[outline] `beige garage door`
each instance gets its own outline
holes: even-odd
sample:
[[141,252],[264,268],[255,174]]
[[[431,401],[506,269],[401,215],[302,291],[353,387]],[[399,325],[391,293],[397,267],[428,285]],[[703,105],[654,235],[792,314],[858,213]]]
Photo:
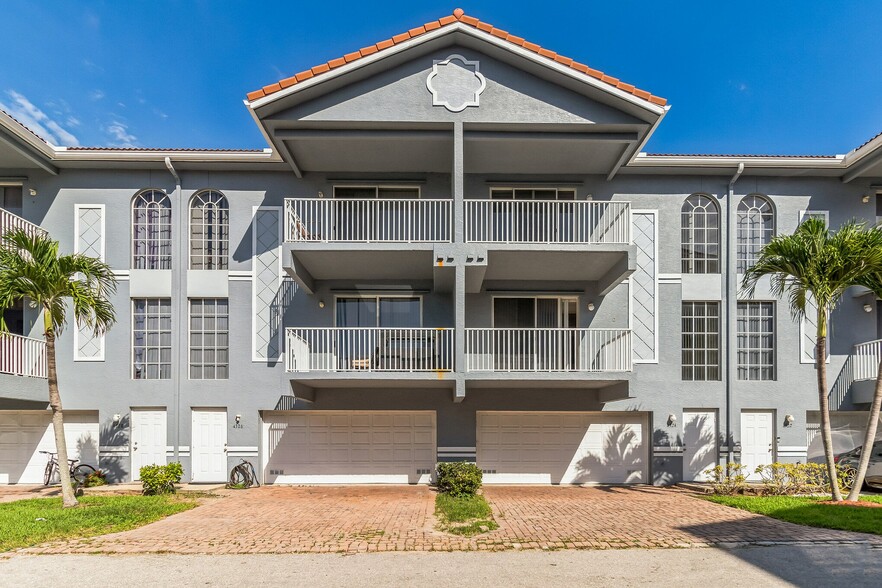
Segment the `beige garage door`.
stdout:
[[[0,484],[41,484],[47,459],[40,451],[55,451],[54,435],[51,425],[51,415],[49,411],[0,411]],[[72,412],[65,412],[65,435],[70,459],[78,459],[97,467],[99,446],[98,417],[96,412]]]
[[436,428],[434,411],[304,411],[300,412],[264,412],[263,455],[264,480],[268,483],[428,483],[436,458]]
[[579,412],[477,412],[477,463],[484,472],[485,483],[543,483],[566,484],[617,483],[646,483],[648,479],[648,417],[645,413]]

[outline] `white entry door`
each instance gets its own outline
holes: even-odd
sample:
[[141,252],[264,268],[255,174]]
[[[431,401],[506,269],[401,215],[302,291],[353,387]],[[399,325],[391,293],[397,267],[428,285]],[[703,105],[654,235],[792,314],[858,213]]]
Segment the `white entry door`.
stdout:
[[167,452],[167,418],[165,409],[131,409],[131,453],[132,477],[133,481],[140,480],[140,467],[147,465],[165,465]]
[[704,472],[717,464],[718,457],[716,411],[696,411],[683,411],[683,438],[684,442],[683,477],[684,481],[707,481],[709,478]]
[[775,446],[774,413],[770,411],[741,411],[741,462],[744,466],[749,480],[757,480],[761,477],[753,472],[757,466],[772,464],[775,460]]
[[227,478],[227,415],[226,408],[192,409],[192,437],[191,441],[192,471],[192,482],[224,482]]

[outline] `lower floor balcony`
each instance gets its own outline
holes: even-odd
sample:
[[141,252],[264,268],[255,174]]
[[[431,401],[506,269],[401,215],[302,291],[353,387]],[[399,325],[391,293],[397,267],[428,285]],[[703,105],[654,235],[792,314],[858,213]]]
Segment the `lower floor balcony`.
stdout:
[[554,328],[469,328],[465,334],[465,372],[631,372],[631,331],[626,329]]
[[327,328],[290,328],[286,330],[287,354],[286,368],[288,372],[448,372],[454,369],[454,330],[447,328],[407,328],[331,327]]
[[16,334],[6,333],[0,335],[0,373],[26,377],[43,379],[47,378],[47,361],[45,341],[22,336]]

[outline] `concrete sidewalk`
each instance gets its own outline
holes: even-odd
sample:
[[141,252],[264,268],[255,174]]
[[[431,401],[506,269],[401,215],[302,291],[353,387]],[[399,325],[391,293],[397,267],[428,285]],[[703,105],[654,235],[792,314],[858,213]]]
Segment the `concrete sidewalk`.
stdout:
[[7,559],[0,558],[0,577],[3,585],[28,587],[54,584],[59,577],[113,578],[113,583],[126,586],[261,586],[300,585],[315,588],[346,586],[432,586],[437,588],[551,586],[638,586],[651,584],[656,587],[759,586],[877,586],[882,574],[882,549],[861,545],[769,546],[765,547],[656,550],[565,551],[553,552],[533,551],[486,553],[392,553],[345,556],[333,554],[269,555],[153,555],[97,556],[79,555],[36,556],[14,555]]

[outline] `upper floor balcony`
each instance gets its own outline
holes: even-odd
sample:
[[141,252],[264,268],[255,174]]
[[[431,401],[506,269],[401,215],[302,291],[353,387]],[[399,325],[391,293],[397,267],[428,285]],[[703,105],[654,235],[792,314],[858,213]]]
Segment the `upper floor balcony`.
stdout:
[[45,229],[3,208],[0,208],[0,235],[5,234],[8,230],[19,229],[23,230],[30,235],[46,235]]
[[465,200],[465,241],[471,243],[504,244],[584,245],[628,245],[631,241],[630,203],[610,201],[542,200],[490,200]]
[[44,340],[31,338],[9,333],[0,334],[0,373],[33,378],[47,379],[47,366],[46,345]]
[[355,280],[432,280],[435,245],[453,242],[453,202],[449,199],[396,198],[287,198],[285,202],[285,270],[306,289],[312,291],[316,280],[350,279]]
[[[544,282],[550,284],[569,284],[578,289],[584,289],[588,283],[596,282],[598,293],[604,293],[619,283],[633,271],[635,250],[631,238],[631,209],[630,202],[575,200],[575,192],[568,191],[569,199],[541,199],[542,190],[516,190],[502,192],[511,198],[469,199],[465,201],[464,240],[483,254],[486,264],[470,267],[466,285],[472,293],[484,288],[505,288],[514,284]],[[520,192],[527,192],[523,198],[532,195],[532,199],[517,199]]]

